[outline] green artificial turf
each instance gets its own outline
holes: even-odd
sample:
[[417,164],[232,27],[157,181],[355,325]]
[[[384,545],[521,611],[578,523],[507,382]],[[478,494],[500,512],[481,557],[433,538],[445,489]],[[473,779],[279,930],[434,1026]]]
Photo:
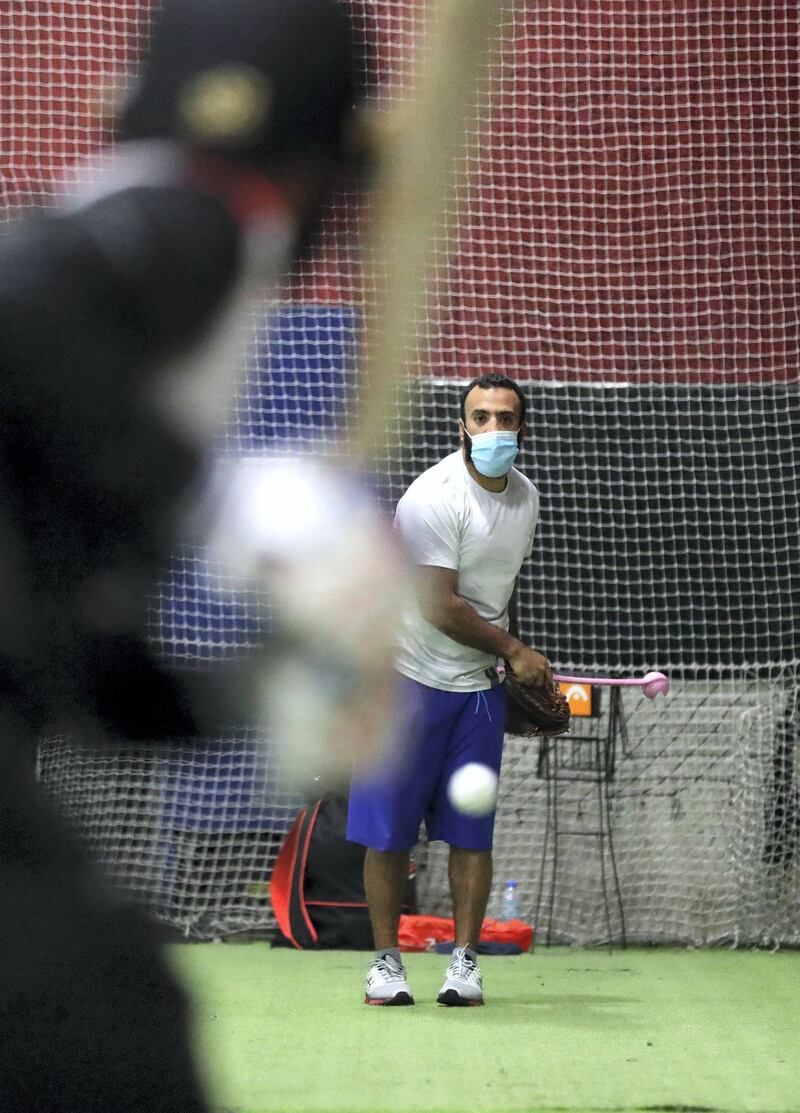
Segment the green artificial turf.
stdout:
[[405,956],[417,1003],[412,1009],[363,1006],[363,978],[370,956],[363,953],[272,950],[266,943],[172,945],[168,950],[195,1003],[195,1046],[213,1108],[232,1113],[405,1113],[504,1113],[510,1111],[666,1110],[681,1113],[703,1109],[748,1113],[800,1113],[800,954],[788,952],[648,950],[607,951],[538,948],[528,956],[481,958],[487,1004],[483,1008],[447,1009],[434,1004],[447,959],[435,954]]

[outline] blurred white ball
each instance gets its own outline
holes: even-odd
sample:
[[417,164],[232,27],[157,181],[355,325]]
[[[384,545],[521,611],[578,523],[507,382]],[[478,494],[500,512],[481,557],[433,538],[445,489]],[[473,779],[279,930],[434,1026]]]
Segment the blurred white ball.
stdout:
[[448,797],[452,805],[460,812],[468,816],[479,817],[487,815],[493,811],[496,805],[498,789],[498,776],[491,768],[480,763],[472,762],[459,767],[451,776],[447,788]]

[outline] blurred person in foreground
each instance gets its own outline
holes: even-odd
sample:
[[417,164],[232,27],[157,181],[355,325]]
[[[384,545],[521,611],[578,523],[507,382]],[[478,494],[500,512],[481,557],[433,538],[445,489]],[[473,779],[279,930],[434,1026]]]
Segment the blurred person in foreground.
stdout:
[[[33,771],[36,742],[45,732],[70,731],[87,740],[165,740],[215,736],[222,725],[258,717],[270,661],[257,658],[228,673],[179,674],[158,661],[145,640],[146,602],[204,487],[211,439],[233,384],[248,294],[270,292],[309,236],[329,190],[362,154],[353,144],[355,111],[364,88],[349,21],[337,0],[166,0],[159,13],[141,74],[120,114],[118,148],[89,192],[67,192],[59,211],[21,220],[0,243],[0,569],[3,579],[0,631],[0,884],[4,903],[0,943],[0,1007],[3,1011],[0,1108],[65,1113],[194,1113],[205,1108],[190,1052],[185,1002],[143,921],[102,887],[75,842],[38,798]],[[369,680],[384,684],[384,650],[387,609],[373,622],[367,590],[353,606],[353,575],[377,600],[402,563],[380,522],[338,472],[298,461],[253,461],[228,481],[215,530],[243,572],[274,586],[295,675],[336,665],[325,701],[305,691],[302,702],[315,706],[320,748],[343,746],[334,766],[352,756],[340,729],[345,719],[365,752],[387,715]],[[310,630],[313,624],[327,633],[328,665]],[[318,603],[316,615],[297,607],[297,594]],[[212,514],[199,518],[213,535]]]
[[460,447],[414,480],[397,505],[396,522],[416,567],[416,595],[404,613],[396,659],[404,698],[414,710],[407,728],[411,741],[404,761],[394,769],[383,767],[354,779],[350,795],[347,838],[367,846],[364,877],[376,953],[366,981],[365,1002],[371,1005],[414,1005],[414,998],[400,954],[398,931],[409,858],[424,819],[428,838],[449,844],[449,877],[455,925],[455,948],[437,999],[444,1006],[477,1006],[484,1001],[477,951],[491,887],[494,809],[479,817],[462,814],[447,797],[450,777],[460,767],[473,761],[500,773],[506,718],[506,698],[500,666],[506,663],[523,682],[543,686],[553,679],[547,658],[517,637],[514,600],[520,567],[531,554],[539,510],[538,490],[514,465],[525,430],[526,398],[516,382],[498,374],[487,374],[468,383],[461,396]]

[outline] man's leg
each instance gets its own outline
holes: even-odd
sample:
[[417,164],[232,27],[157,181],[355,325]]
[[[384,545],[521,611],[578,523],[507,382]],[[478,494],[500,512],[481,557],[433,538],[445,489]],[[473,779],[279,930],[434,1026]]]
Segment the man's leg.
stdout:
[[455,946],[476,951],[490,895],[493,871],[491,851],[468,850],[451,845],[449,856],[449,879],[455,925]]
[[368,847],[364,867],[364,883],[376,950],[375,956],[367,976],[364,1002],[370,1005],[414,1005],[414,999],[399,949],[399,923],[408,874],[409,852],[379,851]]
[[364,867],[364,883],[376,951],[398,948],[398,938],[399,922],[408,879],[409,852],[386,852],[367,848]]
[[407,886],[409,854],[418,837],[419,828],[439,781],[450,716],[448,695],[404,677],[399,680],[405,708],[406,737],[398,741],[398,751],[381,770],[371,770],[369,777],[354,776],[350,790],[347,838],[366,847],[364,881],[376,951],[367,979],[365,998],[367,1004],[414,1004],[398,945],[399,922]]
[[481,928],[487,907],[492,881],[492,856],[490,850],[471,850],[451,845],[449,856],[449,878],[455,924],[455,944],[447,970],[446,978],[437,997],[438,1004],[449,1006],[474,1006],[483,1004],[482,980],[477,960],[477,953]]
[[449,877],[455,924],[455,944],[445,981],[437,997],[439,1004],[451,1006],[483,1005],[482,981],[477,961],[477,950],[492,883],[492,842],[495,816],[471,817],[460,814],[447,797],[448,778],[465,763],[475,760],[499,773],[503,746],[505,714],[505,691],[498,688],[469,694],[454,730],[431,815],[426,818],[429,837],[443,839],[450,846]]

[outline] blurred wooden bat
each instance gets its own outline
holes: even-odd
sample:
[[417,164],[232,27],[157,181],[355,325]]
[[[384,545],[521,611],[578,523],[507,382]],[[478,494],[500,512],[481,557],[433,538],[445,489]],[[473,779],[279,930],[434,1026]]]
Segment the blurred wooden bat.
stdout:
[[385,438],[394,389],[406,376],[409,362],[414,358],[416,323],[426,304],[426,287],[435,236],[442,229],[446,204],[452,196],[457,178],[457,160],[463,149],[467,123],[475,110],[476,96],[499,24],[499,0],[441,0],[433,5],[427,30],[419,45],[416,76],[410,100],[394,112],[377,150],[378,173],[366,249],[376,261],[377,294],[368,308],[361,379],[361,397],[354,437],[349,447],[350,455],[366,463],[374,458]]

